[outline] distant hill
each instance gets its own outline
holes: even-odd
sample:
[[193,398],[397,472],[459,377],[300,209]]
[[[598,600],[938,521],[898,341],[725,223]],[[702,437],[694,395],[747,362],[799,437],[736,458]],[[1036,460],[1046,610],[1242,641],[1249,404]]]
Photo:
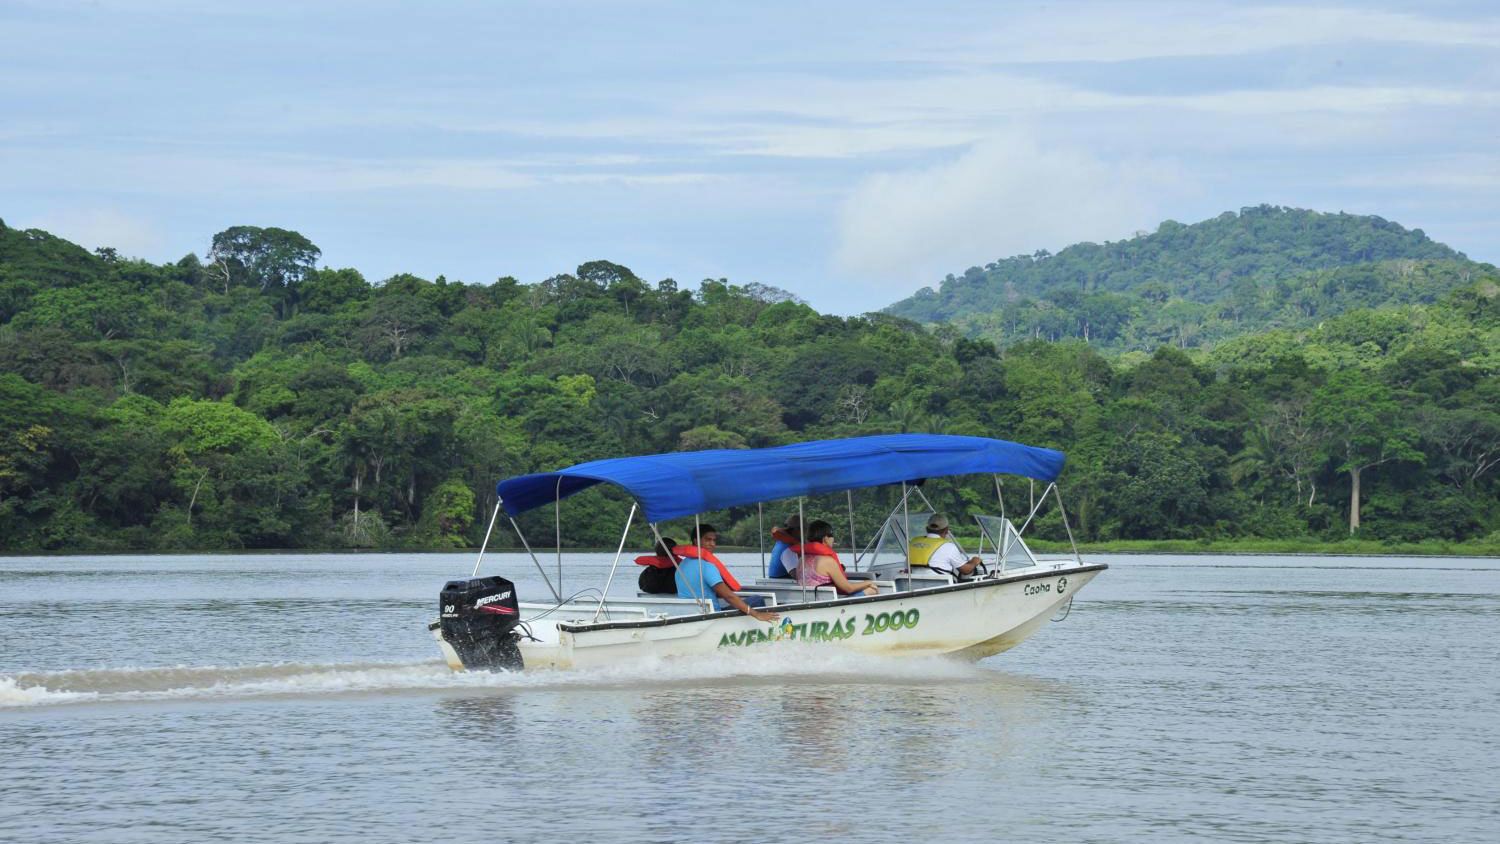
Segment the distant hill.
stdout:
[[45,289],[77,286],[93,279],[104,265],[102,259],[75,244],[39,230],[21,230],[9,228],[0,218],[0,324],[5,323],[26,304],[35,293]]
[[1107,348],[1148,350],[1167,343],[1183,347],[1207,344],[1251,332],[1311,324],[1351,309],[1431,302],[1467,282],[1481,265],[1416,230],[1373,216],[1328,213],[1261,205],[1189,225],[1166,220],[1155,233],[1117,242],[1075,244],[1054,255],[1045,251],[1008,258],[946,278],[937,289],[927,288],[885,309],[890,314],[926,323],[950,322],[970,334],[1005,343],[1028,339],[1082,338]]

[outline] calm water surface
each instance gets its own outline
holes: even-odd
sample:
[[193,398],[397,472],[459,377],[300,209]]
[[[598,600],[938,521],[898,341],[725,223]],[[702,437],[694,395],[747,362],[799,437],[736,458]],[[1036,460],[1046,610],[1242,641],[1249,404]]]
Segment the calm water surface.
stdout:
[[[1097,556],[1113,566],[1080,594],[1069,617],[1010,652],[976,664],[847,656],[810,647],[791,661],[764,650],[590,672],[456,676],[442,666],[426,630],[442,579],[469,573],[470,555],[242,555],[238,556],[0,558],[0,842],[345,842],[583,840],[616,841],[1017,841],[1492,842],[1500,840],[1500,666],[1500,561],[1471,559]],[[531,600],[546,594],[524,556],[488,558],[486,571],[509,574]],[[608,556],[569,567],[568,591],[603,584]],[[758,557],[731,559],[747,575]]]

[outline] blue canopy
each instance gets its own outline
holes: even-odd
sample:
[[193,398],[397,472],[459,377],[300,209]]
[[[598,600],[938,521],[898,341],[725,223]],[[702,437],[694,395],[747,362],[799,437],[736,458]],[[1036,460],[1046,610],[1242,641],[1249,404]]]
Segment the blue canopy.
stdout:
[[895,434],[808,442],[766,449],[681,452],[593,461],[557,471],[515,477],[498,483],[497,492],[509,514],[513,516],[605,481],[624,488],[640,503],[647,521],[656,522],[744,504],[963,474],[1010,473],[1050,482],[1061,472],[1065,456],[1059,451],[981,437],[923,434]]

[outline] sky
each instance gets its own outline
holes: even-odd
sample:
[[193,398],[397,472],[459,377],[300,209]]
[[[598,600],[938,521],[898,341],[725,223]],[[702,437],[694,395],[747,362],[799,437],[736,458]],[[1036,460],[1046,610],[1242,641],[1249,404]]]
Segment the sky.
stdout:
[[213,234],[235,224],[296,229],[321,247],[325,265],[356,268],[374,282],[400,272],[482,284],[507,275],[532,283],[600,258],[626,265],[647,281],[717,278],[785,287],[822,311],[852,315],[883,307],[953,273],[1013,255],[1151,232],[1164,219],[1192,222],[1260,203],[1376,215],[1419,229],[1478,260],[1500,262],[1500,4],[1485,2],[1233,3],[1195,2],[608,2],[188,2],[184,0],[0,0],[0,220],[159,263],[206,252]]

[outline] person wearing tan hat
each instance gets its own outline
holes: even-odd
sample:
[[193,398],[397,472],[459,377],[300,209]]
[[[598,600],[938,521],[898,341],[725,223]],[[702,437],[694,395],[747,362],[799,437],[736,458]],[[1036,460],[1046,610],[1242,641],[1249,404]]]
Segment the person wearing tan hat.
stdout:
[[964,552],[951,537],[948,520],[944,514],[936,513],[928,521],[925,536],[912,538],[909,549],[909,557],[913,567],[924,566],[936,572],[962,577],[970,576],[981,563],[979,556],[965,558]]

